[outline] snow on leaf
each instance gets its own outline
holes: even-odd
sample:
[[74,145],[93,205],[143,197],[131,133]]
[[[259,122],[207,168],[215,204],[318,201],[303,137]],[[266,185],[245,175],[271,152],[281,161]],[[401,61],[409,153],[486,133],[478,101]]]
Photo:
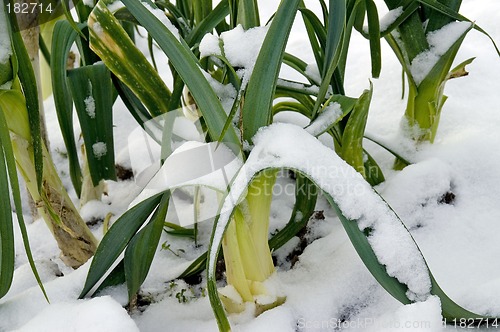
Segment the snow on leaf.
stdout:
[[[333,151],[322,144],[315,138],[298,126],[281,123],[262,128],[254,138],[255,147],[231,186],[231,190],[222,207],[222,211],[232,211],[245,191],[254,174],[267,168],[293,168],[307,175],[324,191],[331,196],[347,219],[357,220],[359,230],[370,230],[369,242],[379,262],[385,266],[388,274],[408,286],[407,297],[412,300],[426,300],[430,294],[431,282],[426,264],[412,237],[394,212],[359,174]],[[222,213],[214,232],[210,260],[214,262],[218,245],[222,240],[223,234],[231,213]],[[214,266],[211,264],[209,274],[213,273]]]

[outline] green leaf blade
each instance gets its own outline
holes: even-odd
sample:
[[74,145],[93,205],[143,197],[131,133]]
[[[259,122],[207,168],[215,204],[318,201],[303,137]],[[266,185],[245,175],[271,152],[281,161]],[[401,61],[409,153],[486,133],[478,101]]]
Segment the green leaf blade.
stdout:
[[255,64],[252,75],[249,81],[245,98],[245,102],[242,110],[243,124],[243,139],[250,143],[252,138],[260,127],[267,125],[271,122],[272,110],[272,104],[278,76],[284,54],[286,44],[300,1],[298,0],[292,0],[287,2],[282,2],[270,26]]
[[366,177],[364,162],[363,138],[366,126],[372,94],[372,86],[370,86],[370,90],[365,90],[356,103],[352,112],[351,112],[342,136],[342,158],[365,177]]
[[269,246],[272,251],[276,250],[285,244],[298,233],[301,229],[305,227],[314,212],[319,191],[313,183],[307,178],[297,173],[296,178],[295,204],[293,208],[291,216],[286,226],[273,236],[269,241]]
[[373,0],[366,0],[366,6],[368,22],[370,47],[372,67],[372,77],[377,79],[380,75],[381,69],[381,55],[380,32],[379,18],[377,8]]
[[170,110],[169,105],[171,93],[152,65],[147,60],[130,38],[119,22],[107,8],[103,1],[99,1],[89,17],[88,23],[90,32],[90,46],[93,51],[98,54],[106,65],[122,82],[126,84],[143,103],[148,109],[152,116],[158,116],[165,113]]
[[[342,42],[345,36],[346,18],[346,0],[330,0],[330,9],[328,18],[327,41],[322,67],[322,81],[312,114],[314,119],[323,102],[330,86],[335,87],[332,93],[339,93],[343,94],[343,82],[339,81],[335,77],[334,73],[337,72],[337,78],[340,78],[338,68],[340,57],[342,54]],[[332,83],[332,77],[334,78]]]
[[13,224],[12,213],[10,203],[10,194],[6,160],[4,148],[4,136],[0,140],[0,298],[6,294],[10,288],[13,279],[14,267],[14,243]]
[[147,276],[149,270],[160,239],[167,212],[170,195],[170,191],[163,194],[157,211],[151,221],[132,238],[125,252],[124,263],[124,268],[129,297],[130,300],[137,292]]
[[204,35],[211,32],[218,24],[224,20],[229,13],[229,1],[221,1],[210,13],[203,21],[194,28],[186,38],[187,45],[193,46],[201,41]]
[[91,290],[106,273],[123,251],[134,235],[155,209],[161,200],[163,194],[158,194],[147,199],[133,207],[123,214],[113,225],[106,234],[99,245],[92,261],[89,272],[86,279],[84,287],[79,298],[82,298],[91,291]]
[[112,107],[113,103],[112,90],[112,85],[110,73],[106,67],[102,64],[98,64],[90,66],[86,66],[71,70],[68,75],[68,81],[80,122],[86,149],[86,153],[93,184],[97,186],[101,180],[109,179],[116,181],[114,149]]
[[75,41],[78,35],[67,21],[58,21],[55,25],[52,39],[51,58],[51,62],[52,90],[58,92],[54,94],[54,102],[59,124],[68,156],[70,176],[74,187],[77,194],[80,195],[82,187],[82,173],[78,156],[73,125],[73,104],[71,94],[68,87],[66,73],[67,59],[72,45]]
[[255,27],[259,26],[260,24],[259,12],[257,0],[239,0],[238,9],[237,24],[241,24],[245,30]]
[[28,53],[19,30],[15,12],[11,11],[9,16],[12,33],[11,38],[17,64],[18,70],[17,74],[21,83],[26,100],[26,105],[28,112],[29,124],[31,135],[30,141],[33,146],[34,154],[34,161],[36,172],[36,179],[39,192],[42,186],[43,168],[43,158],[42,153],[43,149],[43,145],[41,133],[40,114],[40,108],[38,96],[38,90],[35,73]]

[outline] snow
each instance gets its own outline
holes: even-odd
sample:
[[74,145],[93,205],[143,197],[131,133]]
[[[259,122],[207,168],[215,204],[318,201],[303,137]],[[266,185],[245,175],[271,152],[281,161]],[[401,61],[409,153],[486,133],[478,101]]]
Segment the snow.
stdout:
[[99,219],[103,220],[109,212],[111,212],[109,205],[101,201],[97,200],[92,200],[87,202],[84,206],[82,206],[80,210],[80,214],[85,222],[90,222],[94,219]]
[[86,112],[89,117],[93,119],[95,118],[95,114],[96,110],[95,100],[93,97],[93,87],[91,82],[89,79],[88,84],[88,93],[89,95],[84,99],[85,109]]
[[113,13],[119,10],[120,9],[125,7],[125,5],[120,1],[115,1],[107,5],[108,10]]
[[220,41],[217,35],[210,34],[206,34],[202,39],[199,46],[200,56],[202,58],[212,55],[214,55],[221,56],[222,54],[219,43]]
[[[223,43],[224,55],[232,66],[243,68],[237,71],[243,76],[242,83],[244,87],[247,84],[255,65],[256,59],[268,30],[268,26],[260,27],[256,27],[246,30],[240,25],[231,30],[224,32],[219,36]],[[214,55],[221,55],[221,51],[218,45],[219,44],[217,36],[209,34],[205,36],[200,44],[200,51],[203,56]]]
[[107,147],[106,143],[102,142],[97,142],[92,145],[92,149],[94,156],[98,159],[102,158],[103,156],[107,154]]
[[43,310],[26,324],[16,331],[21,332],[37,331],[41,332],[64,331],[72,331],[77,327],[81,330],[100,332],[139,332],[139,330],[134,322],[120,304],[108,296],[104,296],[93,299],[83,301],[71,302],[60,302],[52,305]]
[[0,86],[0,90],[10,90],[12,86],[13,82],[11,81],[7,81],[7,82],[1,85]]
[[428,218],[426,218],[426,212],[430,205],[437,209],[440,199],[448,192],[454,191],[453,185],[454,173],[449,165],[436,158],[432,158],[409,166],[404,169],[394,177],[390,179],[383,185],[386,189],[383,192],[383,197],[389,201],[396,200],[398,196],[406,196],[405,201],[397,205],[397,209],[398,213],[405,216],[405,220],[412,220],[406,224],[409,228],[420,227],[428,224]]
[[221,38],[224,44],[224,49],[225,55],[232,65],[236,67],[244,67],[251,73],[252,69],[255,65],[256,59],[268,30],[268,27],[256,27],[245,31],[241,25],[238,25],[235,29],[222,33]]
[[[401,308],[392,313],[388,313],[376,319],[370,319],[362,321],[366,327],[375,332],[398,331],[405,331],[409,330],[414,331],[422,331],[435,332],[442,331],[443,324],[439,313],[441,309],[441,304],[439,298],[435,296],[431,296],[427,301],[408,305]],[[355,325],[362,326],[359,323]]]
[[[293,89],[301,90],[317,94],[319,91],[319,87],[315,85],[309,86],[307,86],[304,84],[293,82],[281,79],[278,79],[278,84],[284,87],[287,87]],[[331,93],[330,90],[329,93]]]
[[321,75],[317,66],[316,63],[312,63],[308,64],[305,70],[305,74],[306,74],[318,84],[321,82]]
[[84,101],[87,115],[91,118],[95,118],[95,101],[93,97],[91,96],[89,96],[84,99]]
[[83,0],[83,4],[91,8],[93,8],[95,4],[94,5],[94,0]]
[[97,35],[101,35],[103,32],[103,30],[101,24],[98,22],[94,22],[93,26],[92,24],[92,29]]
[[380,31],[383,31],[387,30],[389,26],[395,22],[403,12],[403,7],[398,7],[394,9],[389,11],[385,16],[381,18],[379,23],[380,25]]
[[472,24],[468,22],[452,22],[440,29],[432,32],[428,34],[427,38],[430,48],[426,51],[419,54],[411,61],[410,69],[413,78],[417,86],[423,81],[437,63],[441,56],[446,53],[455,42],[460,38],[470,29]]
[[[9,34],[6,15],[3,10],[0,14],[0,65],[6,62],[12,54],[11,44]],[[0,0],[0,4],[1,8],[4,8],[4,0]]]
[[[402,171],[392,171],[393,156],[365,139],[366,148],[382,167],[387,181],[375,188],[399,215],[419,246],[434,276],[446,293],[460,305],[479,314],[500,315],[500,267],[495,263],[500,255],[497,236],[500,231],[500,211],[498,203],[500,182],[498,146],[500,142],[498,100],[500,62],[488,39],[473,30],[466,38],[457,57],[457,63],[471,57],[478,57],[469,67],[470,76],[448,82],[445,94],[450,97],[444,107],[435,143],[416,146],[400,133],[400,121],[406,104],[401,98],[401,67],[386,43],[382,43],[384,57],[381,78],[374,81],[374,94],[367,125],[369,134],[414,163]],[[103,329],[129,331],[218,331],[208,298],[203,292],[206,283],[204,274],[200,285],[191,286],[177,279],[175,290],[169,291],[169,281],[177,277],[196,257],[204,252],[212,225],[210,221],[200,223],[200,247],[195,247],[191,241],[163,234],[160,243],[167,242],[179,257],[166,250],[158,250],[142,292],[154,301],[142,311],[133,311],[129,317],[123,309],[127,296],[124,285],[109,289],[95,299],[76,300],[82,288],[88,269],[88,264],[75,271],[66,267],[59,258],[59,250],[44,222],[27,217],[29,237],[35,260],[51,302],[45,301],[28,266],[18,227],[15,231],[16,267],[12,288],[0,302],[0,331],[7,331],[86,331]],[[371,276],[355,251],[337,218],[324,199],[319,198],[315,210],[324,212],[325,219],[310,221],[305,238],[311,240],[293,267],[284,263],[277,268],[281,288],[287,298],[285,303],[254,318],[247,313],[228,317],[237,331],[313,331],[334,330],[334,324],[340,320],[351,324],[345,330],[373,332],[408,330],[441,332],[454,329],[441,327],[440,301],[433,296],[422,302],[404,306],[394,299]],[[118,99],[114,113],[115,137],[123,152],[117,160],[137,173],[159,158],[159,151],[146,149],[143,140],[127,139],[137,126]],[[114,214],[111,223],[124,212],[146,184],[135,179],[124,181],[107,181],[108,193],[101,203],[91,202],[82,209],[86,218],[101,216],[107,210]],[[356,96],[366,89],[370,71],[369,49],[367,41],[354,32],[346,74],[347,95]],[[498,17],[500,2],[493,0],[476,1],[463,0],[462,12],[491,34],[496,41],[500,40]],[[45,103],[51,145],[52,154],[66,188],[72,188],[67,172],[64,144],[60,135],[52,100]],[[295,198],[284,195],[273,201],[270,232],[288,221]],[[288,52],[303,57],[306,64],[315,61],[307,48],[305,30],[300,19],[292,32]],[[293,122],[302,127],[308,124],[306,117],[283,111],[275,116],[275,122]],[[284,260],[300,240],[296,238],[276,252],[279,262]],[[261,2],[263,23],[275,9],[278,2]],[[183,289],[198,296],[189,295],[186,303],[179,303],[175,295]],[[450,191],[457,195],[450,204],[440,202],[443,195]],[[166,61],[158,61],[161,77],[168,77]],[[296,72],[283,69],[280,77],[294,79]],[[287,178],[280,178],[277,185],[287,186],[292,182]],[[307,5],[319,13],[319,1]],[[79,126],[75,119],[75,140],[80,136]],[[102,226],[91,230],[102,238]],[[422,322],[417,326],[405,327],[406,322]],[[147,53],[147,43],[143,42],[139,47]],[[76,201],[76,194],[70,190],[71,198]],[[380,9],[385,5],[381,1],[376,1]],[[159,60],[161,51],[154,50]],[[194,140],[194,134],[185,139]]]
[[343,114],[341,105],[335,102],[328,105],[318,116],[306,129],[307,132],[313,136],[318,136],[324,132],[340,118]]
[[177,29],[168,19],[165,12],[157,8],[153,8],[149,3],[140,1],[142,2],[139,2],[151,13],[175,36],[175,38],[179,39],[180,37],[179,33]]
[[[216,192],[222,193],[226,190],[227,186],[242,165],[241,158],[234,155],[230,148],[214,143],[186,142],[173,152],[171,156],[167,158],[162,166],[151,179],[136,199],[131,203],[131,207],[144,200],[160,192],[170,189],[185,187],[201,186],[211,190],[204,193],[204,201],[198,216],[199,220],[206,220],[215,217],[218,211],[220,196]],[[189,208],[185,201],[174,197],[172,202],[178,214],[182,226],[188,226],[194,224],[193,207]]]
[[226,114],[230,114],[234,101],[237,96],[237,92],[232,84],[230,83],[224,85],[215,79],[208,73],[202,70],[201,71],[220,100],[224,110],[225,110]]
[[[399,17],[404,11],[402,6],[401,6],[389,11],[381,18],[380,17],[379,23],[380,31],[383,32],[387,30],[391,24],[393,24]],[[369,33],[369,29],[368,26],[364,26],[363,29],[365,33]]]

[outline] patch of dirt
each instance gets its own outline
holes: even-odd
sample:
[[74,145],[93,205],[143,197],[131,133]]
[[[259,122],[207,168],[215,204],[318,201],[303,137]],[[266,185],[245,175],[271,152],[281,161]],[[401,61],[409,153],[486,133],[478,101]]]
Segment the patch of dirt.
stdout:
[[129,314],[131,314],[138,311],[142,313],[143,312],[144,312],[149,305],[153,302],[152,296],[150,295],[146,295],[139,293],[133,297],[129,304],[126,305],[125,308]]
[[132,169],[125,167],[121,165],[117,164],[118,165],[115,165],[116,174],[118,179],[123,181],[131,179],[134,177]]
[[90,227],[98,226],[98,225],[102,224],[104,220],[101,218],[91,217],[93,218],[88,221],[86,221],[86,225]]
[[202,278],[201,273],[199,273],[197,274],[181,278],[179,278],[183,280],[189,285],[194,286],[199,284],[202,282]]
[[453,205],[454,201],[455,203],[456,196],[453,192],[449,191],[445,193],[438,201],[439,204],[444,204]]
[[[286,258],[287,261],[291,263],[290,268],[293,268],[294,266],[299,260],[300,255],[304,252],[305,248],[314,240],[309,236],[309,223],[295,235],[299,238],[299,242],[295,248],[290,253]],[[325,220],[324,211],[320,209],[319,211],[315,211],[311,217],[311,220]]]

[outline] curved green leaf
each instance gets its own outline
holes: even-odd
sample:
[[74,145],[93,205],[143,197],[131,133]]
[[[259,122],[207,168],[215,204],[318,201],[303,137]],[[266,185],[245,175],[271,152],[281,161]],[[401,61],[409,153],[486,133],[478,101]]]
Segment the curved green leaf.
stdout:
[[208,252],[205,252],[201,255],[191,263],[188,267],[179,277],[179,278],[183,278],[192,276],[202,272],[206,268],[206,264],[208,256]]
[[79,297],[82,298],[89,293],[92,289],[106,273],[123,251],[132,238],[156,208],[161,200],[163,192],[147,199],[133,207],[123,214],[113,225],[106,234],[99,245],[92,261],[85,283],[84,287]]
[[500,56],[500,51],[493,38],[484,30],[473,22],[467,18],[461,15],[454,10],[445,5],[444,5],[439,2],[435,0],[416,0],[419,2],[449,17],[459,21],[465,21],[473,23],[473,28],[478,31],[482,33],[489,38],[493,45],[498,55]]
[[274,115],[280,112],[286,111],[290,111],[299,113],[307,117],[311,116],[310,115],[311,110],[300,103],[296,102],[292,102],[284,101],[285,102],[280,102],[275,104],[273,107],[273,115]]
[[372,67],[372,77],[377,78],[379,77],[381,69],[381,56],[380,33],[380,29],[378,13],[377,8],[373,0],[366,0],[366,8],[368,23],[369,33],[370,47]]
[[[5,135],[1,135],[0,138],[0,298],[6,294],[10,288],[13,279],[14,267],[14,239],[12,213],[10,203],[10,195],[6,158],[4,148],[4,144],[10,144],[10,141],[4,143]],[[6,128],[5,121],[0,121],[0,130],[7,130],[4,132],[9,132]],[[3,117],[3,112],[0,106],[0,117]]]
[[[26,101],[26,105],[28,112],[29,124],[31,135],[30,141],[33,146],[34,154],[34,161],[36,172],[36,178],[38,190],[40,191],[42,183],[43,172],[42,139],[41,135],[40,112],[38,94],[38,90],[35,73],[21,35],[19,31],[16,15],[14,11],[10,11],[9,19],[12,33],[11,37],[14,54],[17,64],[17,74],[21,83]],[[11,0],[11,5],[14,2]]]
[[[319,36],[316,32],[315,26],[318,27],[318,25],[313,23],[311,19],[310,15],[308,15],[303,1],[301,1],[299,9],[304,23],[309,41],[315,60],[317,66],[321,74],[323,70],[324,48],[324,44],[320,43]],[[318,18],[314,15],[316,19]]]
[[402,157],[402,154],[396,152],[394,148],[392,148],[386,144],[381,142],[375,138],[365,133],[364,138],[369,140],[381,147],[387,151],[407,165],[409,165],[413,163],[409,161],[409,158]]
[[[300,11],[308,27],[310,27],[316,36],[317,39],[322,50],[326,49],[327,39],[327,32],[325,26],[321,22],[314,12],[306,8],[299,8],[299,12]],[[319,53],[323,55],[325,53],[321,52]]]
[[363,164],[366,176],[367,181],[371,186],[375,186],[385,181],[385,178],[382,171],[380,167],[372,156],[365,150],[363,150],[363,152],[366,157],[366,159]]
[[66,20],[75,31],[86,41],[86,37],[81,30],[81,28],[74,20],[69,7],[69,0],[61,0],[61,4],[63,11],[64,17],[65,15]]
[[168,205],[170,197],[170,190],[163,194],[157,210],[148,224],[137,233],[131,240],[125,251],[124,262],[124,268],[129,297],[129,301],[135,295],[146,278],[158,246],[166,216],[168,209]]
[[102,60],[106,65],[121,81],[125,83],[144,104],[148,109],[152,116],[158,116],[170,110],[169,105],[171,93],[152,65],[147,60],[141,52],[134,44],[119,22],[107,8],[105,2],[99,1],[89,17],[88,23],[90,32],[90,47]]
[[320,83],[313,78],[309,76],[306,72],[308,66],[309,65],[299,58],[291,54],[285,52],[283,60],[283,63],[294,69],[306,78],[310,83],[315,85]]
[[286,44],[299,4],[300,0],[289,0],[281,3],[269,28],[258,56],[250,79],[246,91],[245,102],[242,110],[243,124],[243,139],[249,142],[261,126],[267,125],[271,122],[272,112],[272,104],[278,76],[284,54]]
[[[346,0],[330,0],[327,35],[327,43],[325,49],[325,55],[322,66],[322,81],[312,114],[314,119],[315,118],[320,107],[329,89],[332,77],[339,64],[340,57],[342,53],[342,42],[344,37],[346,24]],[[342,93],[343,91],[334,91],[334,93]],[[337,87],[343,89],[342,85]]]
[[311,217],[314,212],[319,191],[315,185],[307,178],[297,173],[296,177],[295,204],[290,218],[286,226],[273,236],[269,241],[269,246],[272,251],[276,250],[285,244],[299,232],[303,228],[306,226]]
[[341,155],[344,160],[365,177],[366,177],[364,162],[363,145],[362,143],[367,121],[369,108],[372,95],[372,85],[370,82],[370,90],[365,90],[356,103],[353,110],[350,114],[342,135],[342,144],[341,142],[342,150]]
[[123,258],[113,269],[106,277],[103,281],[96,289],[92,297],[99,296],[99,293],[106,288],[109,287],[117,286],[126,283],[124,263],[124,262]]
[[78,156],[73,125],[73,107],[71,94],[67,85],[67,78],[66,76],[68,55],[72,45],[75,41],[77,37],[77,33],[66,20],[55,23],[52,39],[51,60],[52,90],[59,92],[54,94],[54,102],[59,124],[67,152],[69,164],[69,171],[71,179],[77,195],[80,195],[82,186],[82,173]]

